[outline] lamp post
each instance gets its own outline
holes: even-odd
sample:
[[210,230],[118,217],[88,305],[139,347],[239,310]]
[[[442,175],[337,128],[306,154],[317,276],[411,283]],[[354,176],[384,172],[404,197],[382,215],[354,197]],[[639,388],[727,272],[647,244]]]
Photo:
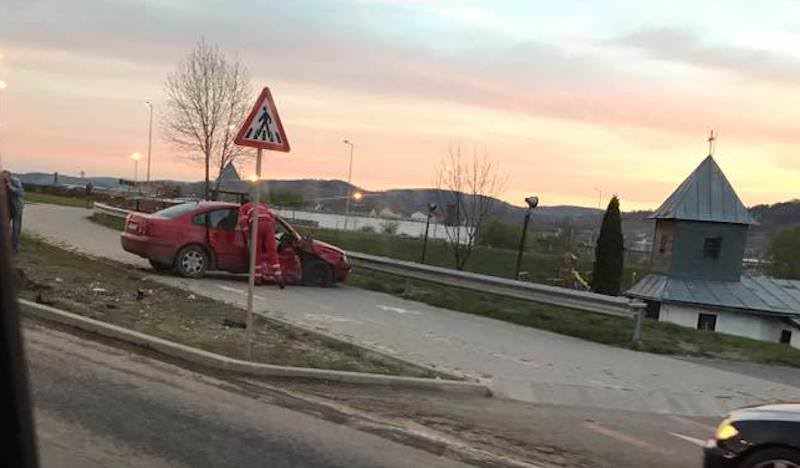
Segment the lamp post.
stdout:
[[428,203],[428,211],[424,236],[421,258],[421,263],[425,264],[426,256],[426,252],[429,233],[429,228],[431,219],[434,213],[437,208],[437,205],[433,203]]
[[150,183],[151,171],[151,158],[152,136],[153,107],[153,103],[149,100],[144,103],[149,109],[149,117],[148,138],[147,159],[146,178],[146,182]]
[[138,163],[142,156],[139,152],[134,152],[134,153],[130,155],[130,157],[134,162],[134,186],[138,186]]
[[536,196],[526,197],[525,201],[528,205],[528,209],[525,215],[523,227],[516,261],[514,278],[519,279],[520,270],[528,227],[530,218],[532,214],[533,209],[537,207],[540,199]]
[[352,195],[352,183],[351,185],[353,163],[354,145],[352,142],[346,139],[342,142],[350,147],[350,154],[348,176],[348,196],[346,201],[346,205],[344,225],[344,230],[347,230],[349,214]]

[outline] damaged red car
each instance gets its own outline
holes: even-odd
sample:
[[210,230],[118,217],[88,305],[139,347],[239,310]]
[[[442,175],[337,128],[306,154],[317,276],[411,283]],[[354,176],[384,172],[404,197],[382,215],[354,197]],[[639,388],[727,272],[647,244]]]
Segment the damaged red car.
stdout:
[[[238,204],[226,202],[193,202],[176,205],[151,214],[134,213],[127,216],[121,239],[123,250],[148,259],[153,268],[159,271],[173,270],[184,277],[199,278],[211,270],[245,274],[248,270],[248,252],[246,243],[238,222]],[[323,242],[302,236],[283,219],[276,216],[275,233],[282,272],[286,283],[325,287],[345,280],[350,269],[350,262],[342,249]]]

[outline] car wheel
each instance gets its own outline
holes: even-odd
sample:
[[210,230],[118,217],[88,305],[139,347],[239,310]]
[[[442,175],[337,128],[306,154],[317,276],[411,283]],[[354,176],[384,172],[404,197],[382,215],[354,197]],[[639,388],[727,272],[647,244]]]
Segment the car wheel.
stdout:
[[333,282],[333,272],[331,266],[321,260],[314,258],[312,258],[303,263],[303,284],[308,286],[323,287],[329,287]]
[[206,251],[201,246],[193,245],[182,248],[179,252],[176,258],[176,269],[181,276],[193,278],[199,278],[204,275],[208,267],[209,257]]
[[166,272],[172,269],[173,267],[172,265],[163,263],[150,259],[149,262],[152,268],[158,272]]
[[778,448],[772,448],[763,450],[756,452],[745,460],[741,467],[744,468],[800,468],[800,451],[790,449]]

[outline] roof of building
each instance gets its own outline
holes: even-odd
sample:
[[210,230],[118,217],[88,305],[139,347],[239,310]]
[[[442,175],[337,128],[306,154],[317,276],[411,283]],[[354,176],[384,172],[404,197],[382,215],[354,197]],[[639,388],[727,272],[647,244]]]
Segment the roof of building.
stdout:
[[744,312],[800,318],[800,281],[785,280],[762,276],[742,275],[740,281],[716,281],[674,278],[660,274],[649,274],[625,293],[627,296],[669,303],[682,303],[728,309]]
[[757,223],[742,202],[711,155],[709,155],[689,176],[663,203],[652,215],[650,219],[669,219],[731,223],[751,225]]
[[223,169],[219,177],[220,180],[224,182],[236,181],[240,181],[241,179],[235,167],[232,162],[229,162]]

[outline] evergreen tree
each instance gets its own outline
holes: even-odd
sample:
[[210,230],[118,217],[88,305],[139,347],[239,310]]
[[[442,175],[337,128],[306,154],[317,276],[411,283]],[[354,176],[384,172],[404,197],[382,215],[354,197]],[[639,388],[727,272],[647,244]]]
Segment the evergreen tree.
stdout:
[[604,215],[595,250],[595,259],[592,276],[592,290],[598,293],[610,295],[619,295],[621,288],[621,282],[624,264],[624,248],[618,197],[614,196],[610,201],[607,209]]

